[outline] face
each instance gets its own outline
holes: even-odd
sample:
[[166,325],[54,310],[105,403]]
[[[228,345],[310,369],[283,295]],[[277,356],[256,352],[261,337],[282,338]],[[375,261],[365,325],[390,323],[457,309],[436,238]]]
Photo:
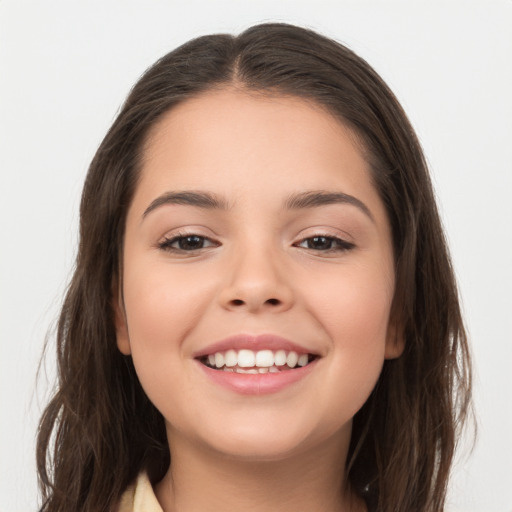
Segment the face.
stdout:
[[322,109],[299,98],[265,97],[254,93],[228,90],[204,93],[173,108],[153,129],[146,144],[140,179],[127,217],[121,294],[116,313],[118,348],[131,356],[143,388],[165,418],[171,447],[184,441],[237,457],[274,459],[350,436],[351,419],[366,401],[378,378],[385,358],[397,357],[401,350],[389,318],[394,289],[394,270],[390,229],[383,205],[370,179],[369,168],[351,131]]

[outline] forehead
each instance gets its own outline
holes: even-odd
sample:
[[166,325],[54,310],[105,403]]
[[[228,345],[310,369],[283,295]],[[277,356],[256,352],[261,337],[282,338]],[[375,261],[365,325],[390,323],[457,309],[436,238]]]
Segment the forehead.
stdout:
[[346,193],[365,196],[367,202],[378,201],[361,144],[353,131],[319,105],[299,97],[270,95],[234,89],[207,91],[179,104],[164,115],[149,132],[144,149],[138,192],[146,195],[146,202],[165,189],[180,190],[206,189],[234,199],[245,192],[265,198],[270,202],[273,196],[284,192],[295,193],[305,190],[336,190]]
[[208,91],[182,102],[169,110],[149,131],[143,149],[142,168],[150,167],[158,158],[173,155],[177,158],[193,147],[197,160],[206,155],[216,155],[221,148],[228,145],[238,152],[245,149],[246,154],[254,150],[260,159],[270,159],[283,154],[291,145],[297,153],[308,153],[313,157],[326,150],[328,145],[333,142],[338,149],[338,157],[345,155],[349,157],[357,156],[363,158],[363,145],[354,132],[320,105],[304,98],[271,94],[232,88]]

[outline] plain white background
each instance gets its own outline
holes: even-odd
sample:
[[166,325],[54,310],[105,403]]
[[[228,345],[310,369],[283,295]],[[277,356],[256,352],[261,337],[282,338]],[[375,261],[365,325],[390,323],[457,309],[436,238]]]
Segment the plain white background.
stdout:
[[35,511],[37,504],[34,441],[38,417],[51,389],[54,364],[51,356],[36,388],[35,376],[45,334],[57,315],[61,297],[72,268],[77,239],[77,211],[81,187],[89,161],[126,94],[143,70],[161,55],[194,36],[216,32],[238,32],[259,21],[286,21],[310,27],[345,43],[369,61],[396,92],[416,128],[429,161],[459,280],[475,363],[475,402],[479,425],[478,443],[470,457],[463,449],[454,470],[448,512],[512,512],[512,502],[512,268],[512,0],[453,1],[319,0],[289,1],[192,0],[176,2],[159,0],[45,1],[4,0],[0,2],[0,482],[0,512]]

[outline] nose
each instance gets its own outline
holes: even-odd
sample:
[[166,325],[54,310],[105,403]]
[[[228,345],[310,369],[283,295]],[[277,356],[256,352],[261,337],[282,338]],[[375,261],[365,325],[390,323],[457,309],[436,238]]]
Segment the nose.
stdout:
[[290,276],[282,259],[270,250],[263,250],[252,248],[239,249],[233,259],[229,262],[224,285],[220,295],[220,300],[222,307],[235,311],[245,311],[253,313],[268,312],[282,312],[287,310],[293,305],[294,295],[290,281]]

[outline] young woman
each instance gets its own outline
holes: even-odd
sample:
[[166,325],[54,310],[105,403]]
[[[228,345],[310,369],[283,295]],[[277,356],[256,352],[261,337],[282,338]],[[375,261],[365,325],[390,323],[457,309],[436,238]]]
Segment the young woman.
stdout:
[[75,272],[64,303],[58,329],[59,388],[40,422],[38,460],[44,511],[150,511],[179,512],[219,510],[434,512],[442,510],[457,432],[467,412],[469,396],[469,357],[454,278],[425,163],[417,138],[395,97],[367,63],[340,44],[305,29],[283,24],[257,25],[238,36],[216,35],[192,40],[155,63],[136,84],[91,164],[84,188],[80,214],[80,243]]

